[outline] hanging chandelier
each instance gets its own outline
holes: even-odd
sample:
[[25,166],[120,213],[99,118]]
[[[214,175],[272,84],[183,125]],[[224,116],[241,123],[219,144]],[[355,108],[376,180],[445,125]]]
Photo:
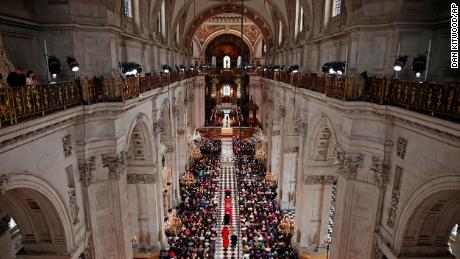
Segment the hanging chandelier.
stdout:
[[279,225],[279,231],[285,236],[290,236],[294,234],[295,223],[294,220],[287,216],[284,216]]
[[191,172],[190,171],[186,171],[183,176],[182,179],[183,183],[186,185],[191,185],[195,182],[195,178]]
[[256,150],[255,155],[255,159],[259,161],[263,161],[265,158],[265,151],[261,148],[260,148]]
[[202,158],[202,155],[201,151],[199,147],[195,147],[191,153],[191,157],[195,160],[198,160]]
[[265,177],[265,181],[269,186],[273,186],[277,184],[277,180],[276,176],[274,176],[272,172],[268,172],[270,173],[267,173]]
[[177,216],[176,216],[174,212],[168,217],[168,219],[166,223],[165,230],[166,234],[170,235],[177,236],[180,234],[182,227],[182,223],[181,219]]

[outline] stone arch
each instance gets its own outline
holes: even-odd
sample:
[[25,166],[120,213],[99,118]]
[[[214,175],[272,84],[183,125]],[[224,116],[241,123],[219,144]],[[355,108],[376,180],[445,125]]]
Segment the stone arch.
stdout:
[[154,149],[153,130],[151,126],[152,124],[146,114],[140,113],[131,124],[128,133],[127,141],[125,150],[128,150],[128,160],[134,161],[137,160],[151,161],[153,163],[155,159]]
[[296,104],[291,103],[288,108],[287,111],[285,123],[286,127],[287,134],[290,135],[297,135],[300,133],[301,119],[302,121],[301,115],[299,109]]
[[13,217],[17,223],[23,237],[24,251],[33,255],[34,253],[45,254],[71,254],[74,248],[75,242],[72,230],[73,227],[71,218],[63,200],[55,188],[49,182],[33,173],[27,172],[8,174],[6,184],[2,187],[0,195],[0,209]]
[[[231,29],[227,30],[220,30],[215,32],[208,36],[202,46],[200,54],[200,58],[205,58],[205,53],[206,49],[211,42],[218,37],[225,34],[231,34],[237,36],[241,36],[241,33],[236,30]],[[247,45],[249,47],[250,53],[250,57],[254,57],[254,47],[251,43],[247,36],[243,34],[243,40]]]
[[[230,4],[217,4],[208,8],[201,12],[196,14],[195,25],[191,24],[185,31],[184,41],[183,44],[185,44],[185,49],[188,50],[191,44],[191,40],[197,28],[205,21],[209,18],[216,15],[224,13],[241,13],[241,6],[237,4],[228,3]],[[260,15],[258,15],[256,11],[246,6],[244,8],[244,16],[258,26],[267,42],[267,46],[270,48],[274,46],[273,41],[275,35],[270,28],[269,23]],[[283,18],[283,24],[286,24]]]
[[158,242],[158,236],[161,226],[157,216],[160,215],[161,207],[161,200],[156,192],[158,188],[158,173],[156,169],[156,156],[152,125],[147,115],[143,113],[139,113],[131,124],[126,142],[128,152],[127,175],[127,193],[129,202],[128,207],[129,224],[130,234],[136,235],[138,239],[138,243],[143,246],[150,247],[156,246]]
[[411,194],[395,225],[402,227],[396,229],[394,240],[394,249],[398,255],[430,255],[434,256],[439,255],[446,255],[447,251],[447,245],[450,231],[455,224],[460,222],[460,175],[445,175],[430,179],[420,186]]
[[333,161],[334,155],[334,150],[337,143],[337,138],[336,133],[332,126],[332,124],[329,119],[325,114],[320,115],[322,116],[315,118],[317,119],[312,120],[312,124],[308,132],[309,132],[307,140],[307,160],[326,161]]

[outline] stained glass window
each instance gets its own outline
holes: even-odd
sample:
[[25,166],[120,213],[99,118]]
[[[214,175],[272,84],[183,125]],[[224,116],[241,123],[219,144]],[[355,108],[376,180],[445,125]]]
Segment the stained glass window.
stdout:
[[341,12],[342,0],[333,0],[334,2],[333,8],[334,6],[333,12],[333,16],[336,16],[341,14]]
[[123,0],[122,5],[123,3],[123,15],[126,17],[132,17],[132,5],[131,0]]
[[230,87],[229,85],[225,85],[223,88],[223,96],[230,96]]

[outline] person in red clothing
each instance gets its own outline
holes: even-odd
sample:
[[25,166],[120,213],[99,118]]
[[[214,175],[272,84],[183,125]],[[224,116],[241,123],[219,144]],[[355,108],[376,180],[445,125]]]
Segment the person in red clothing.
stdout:
[[226,206],[231,206],[231,198],[226,198],[225,203]]
[[225,209],[225,214],[228,214],[229,216],[230,222],[232,219],[232,211],[230,206],[226,206]]
[[225,250],[227,250],[229,246],[229,237],[230,231],[227,226],[224,226],[222,229],[223,246]]

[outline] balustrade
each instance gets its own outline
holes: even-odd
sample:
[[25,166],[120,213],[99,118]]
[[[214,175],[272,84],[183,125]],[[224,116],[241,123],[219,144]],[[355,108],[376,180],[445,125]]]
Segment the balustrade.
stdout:
[[373,77],[365,79],[340,76],[325,76],[321,77],[304,74],[282,72],[264,71],[259,74],[265,78],[280,81],[292,85],[296,87],[323,93],[327,96],[346,101],[363,101],[381,104],[385,104],[405,108],[410,110],[427,114],[441,118],[458,122],[460,121],[460,83],[449,83],[443,84],[410,82]]
[[90,79],[84,79],[67,82],[61,82],[38,86],[8,87],[4,87],[0,88],[0,128],[8,125],[12,125],[22,121],[51,113],[57,111],[84,104],[91,104],[101,102],[115,102],[124,101],[133,98],[138,97],[140,93],[152,90],[197,75],[192,71],[159,75],[152,75],[143,77],[109,78],[97,77]]

